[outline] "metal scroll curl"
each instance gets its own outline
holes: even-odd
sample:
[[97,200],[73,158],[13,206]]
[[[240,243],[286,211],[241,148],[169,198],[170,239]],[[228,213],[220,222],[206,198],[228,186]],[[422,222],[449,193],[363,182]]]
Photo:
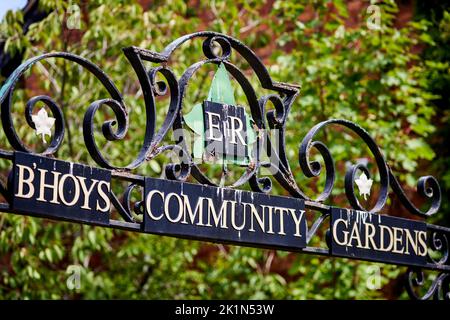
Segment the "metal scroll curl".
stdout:
[[[107,106],[113,111],[115,119],[104,122],[102,126],[103,137],[110,141],[122,140],[127,134],[129,123],[128,110],[125,105],[121,94],[109,77],[96,65],[84,58],[70,53],[62,52],[56,52],[41,55],[27,60],[7,79],[0,92],[1,114],[1,119],[5,134],[10,144],[15,150],[30,153],[36,152],[28,148],[18,136],[13,123],[11,106],[13,93],[17,82],[23,74],[37,62],[52,58],[62,58],[73,62],[81,66],[95,76],[102,84],[109,93],[110,98],[94,101],[86,110],[83,123],[83,135],[87,149],[93,159],[102,167],[112,169],[130,170],[138,167],[145,162],[152,150],[152,147],[160,141],[168,131],[176,113],[173,109],[177,107],[178,87],[176,79],[170,69],[161,67],[151,71],[149,76],[139,56],[134,52],[126,52],[127,57],[135,70],[143,90],[146,112],[146,128],[142,146],[135,160],[124,167],[118,167],[112,164],[102,153],[96,143],[94,136],[94,115],[100,107]],[[35,130],[35,124],[32,119],[33,108],[38,102],[42,102],[50,109],[55,120],[55,133],[47,149],[40,153],[44,155],[52,155],[58,150],[64,138],[65,124],[62,110],[53,99],[47,96],[35,96],[28,101],[25,111],[25,115],[28,125]],[[154,95],[165,95],[164,81],[155,82],[154,77],[157,73],[163,74],[171,91],[170,109],[162,129],[155,134],[156,112]],[[8,150],[1,150],[2,154],[9,155]]]
[[353,131],[364,141],[374,157],[378,170],[380,178],[380,189],[376,203],[371,209],[367,209],[362,206],[355,195],[354,186],[356,172],[361,171],[370,178],[370,173],[368,169],[364,164],[360,163],[354,164],[348,168],[345,178],[345,191],[350,204],[354,209],[374,213],[378,213],[385,205],[388,197],[389,185],[399,198],[402,204],[413,214],[424,216],[429,216],[437,212],[440,206],[441,198],[441,193],[439,185],[437,181],[434,177],[430,176],[421,177],[418,181],[417,190],[421,196],[431,199],[431,204],[428,210],[424,212],[418,209],[406,196],[403,190],[391,169],[387,164],[382,153],[375,142],[367,132],[360,126],[350,121],[339,119],[331,119],[320,123],[313,127],[307,134],[300,145],[299,152],[299,162],[302,169],[307,177],[318,176],[321,172],[321,168],[320,163],[310,161],[309,157],[311,148],[318,149],[324,161],[327,174],[325,184],[325,188],[323,192],[315,201],[322,201],[328,198],[333,187],[334,179],[334,165],[333,160],[327,147],[321,141],[312,141],[317,132],[326,126],[334,124],[343,126]]
[[[450,300],[450,273],[442,272],[437,275],[435,279],[431,281],[431,285],[427,289],[425,286],[425,276],[423,270],[413,268],[409,267],[407,271],[406,276],[406,289],[410,298],[417,300],[427,300],[431,298],[437,300]],[[424,294],[417,291],[421,289],[423,290],[426,289]]]
[[[380,176],[380,180],[381,186],[377,201],[373,208],[369,210],[364,209],[358,201],[355,195],[353,187],[354,179],[357,170],[361,170],[369,175],[369,170],[361,164],[353,165],[346,174],[345,184],[346,194],[350,203],[355,209],[373,212],[377,212],[381,210],[385,204],[388,196],[389,178],[387,165],[383,157],[381,152],[375,142],[365,130],[359,126],[347,120],[331,119],[330,120],[319,123],[310,130],[301,143],[299,151],[299,161],[300,165],[307,176],[316,176],[320,174],[321,168],[319,162],[309,162],[310,148],[315,147],[322,153],[327,171],[334,167],[328,148],[322,142],[313,141],[314,136],[323,128],[328,125],[335,124],[345,126],[357,134],[363,139],[374,156]],[[320,200],[328,198],[331,192],[334,179],[331,175],[327,175],[325,191]]]
[[[17,82],[23,74],[37,62],[51,58],[60,58],[69,60],[82,66],[94,75],[104,86],[113,99],[121,106],[121,112],[125,113],[121,95],[115,86],[102,70],[88,60],[70,53],[62,52],[56,52],[41,55],[30,59],[26,61],[16,69],[6,81],[0,91],[1,115],[1,119],[5,134],[12,147],[16,150],[29,153],[34,151],[27,148],[18,136],[13,123],[11,106],[13,93]],[[34,106],[39,102],[43,102],[51,111],[55,119],[55,133],[53,138],[46,150],[41,153],[44,155],[50,155],[55,153],[58,149],[63,141],[65,125],[63,119],[64,119],[62,110],[53,99],[47,96],[37,96],[30,99],[27,104],[25,111],[25,115],[28,125],[35,130],[35,125],[31,116]]]

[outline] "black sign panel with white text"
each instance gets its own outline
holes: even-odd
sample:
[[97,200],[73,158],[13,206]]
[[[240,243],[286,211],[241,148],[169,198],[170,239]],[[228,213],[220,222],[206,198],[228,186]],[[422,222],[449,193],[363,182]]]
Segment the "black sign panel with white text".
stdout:
[[144,232],[151,233],[240,244],[246,244],[251,246],[268,247],[282,249],[297,249],[306,247],[306,221],[304,203],[301,199],[266,195],[266,194],[222,188],[150,178],[145,178],[145,199]]
[[72,163],[15,151],[13,175],[13,186],[14,194],[12,204],[13,210],[22,213],[37,216],[104,225],[109,225],[110,200],[109,196],[111,175],[110,171]]
[[425,265],[427,256],[427,228],[425,223],[420,221],[410,220],[389,216],[353,210],[336,208],[332,208],[331,217],[331,252],[333,255],[384,262],[399,263],[413,265]]

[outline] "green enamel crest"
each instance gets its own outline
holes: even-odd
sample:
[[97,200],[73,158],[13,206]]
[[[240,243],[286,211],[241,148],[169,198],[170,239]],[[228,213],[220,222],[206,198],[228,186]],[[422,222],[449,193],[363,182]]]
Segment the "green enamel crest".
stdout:
[[[231,105],[236,105],[233,88],[232,87],[228,72],[224,64],[222,62],[219,66],[217,71],[214,76],[208,95],[207,100],[213,102]],[[188,114],[183,117],[185,123],[194,133],[193,149],[192,151],[194,159],[203,159],[204,143],[204,119],[203,108],[201,103],[197,103]],[[224,165],[227,163],[232,163],[242,165],[248,165],[252,153],[253,145],[256,140],[256,135],[253,129],[253,119],[245,112],[247,132],[248,155],[244,158],[237,158],[237,159],[225,157],[225,159],[221,159]]]

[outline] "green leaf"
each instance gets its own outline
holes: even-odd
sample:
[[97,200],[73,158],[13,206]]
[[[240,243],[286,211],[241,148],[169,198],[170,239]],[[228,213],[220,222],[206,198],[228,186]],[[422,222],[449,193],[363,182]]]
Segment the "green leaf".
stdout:
[[234,91],[232,87],[228,73],[224,64],[222,62],[218,68],[212,81],[211,87],[208,94],[207,100],[213,102],[221,103],[231,105],[237,105],[234,96]]

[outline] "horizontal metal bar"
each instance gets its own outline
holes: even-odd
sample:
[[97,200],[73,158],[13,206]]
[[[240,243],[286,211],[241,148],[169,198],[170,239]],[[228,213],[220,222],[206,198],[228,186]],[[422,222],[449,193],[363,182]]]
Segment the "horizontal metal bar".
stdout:
[[427,263],[427,266],[423,268],[434,270],[449,271],[450,271],[450,265],[441,265],[437,264]]
[[[396,263],[385,261],[386,262],[371,260],[363,259],[355,257],[356,258],[333,255],[330,250],[326,248],[316,247],[307,247],[299,251],[300,253],[320,255],[325,255],[331,257],[338,258],[342,258],[359,261],[366,261],[370,262],[387,264],[391,265],[406,266],[410,266],[412,265],[401,263]],[[422,268],[430,270],[449,272],[450,270],[450,265],[444,265],[428,263],[423,266],[418,266],[418,268]]]
[[0,150],[0,158],[8,159],[9,160],[13,160],[14,154],[14,152],[2,150]]
[[133,46],[125,48],[122,50],[131,50],[138,54],[143,60],[145,60],[153,62],[166,62],[168,58],[168,57],[159,53],[151,51],[146,49]]
[[427,227],[428,229],[432,229],[442,231],[448,233],[450,233],[450,228],[445,227],[437,225],[429,224],[427,222]]
[[141,224],[139,223],[128,222],[116,220],[112,220],[111,218],[110,222],[110,226],[113,227],[126,230],[132,231],[136,231],[140,232],[141,230]]
[[112,177],[117,178],[123,179],[123,180],[131,182],[136,183],[143,186],[144,184],[145,177],[140,175],[132,174],[128,172],[124,171],[119,171],[115,170],[111,172]]
[[311,201],[305,201],[305,206],[306,208],[316,210],[325,213],[329,212],[331,209],[331,207],[327,205],[322,204],[317,202]]
[[11,208],[10,210],[10,205],[7,203],[0,203],[0,211],[5,212],[10,212]]
[[304,253],[315,254],[331,256],[330,250],[326,248],[316,247],[307,247],[301,250],[303,251],[300,251]]

